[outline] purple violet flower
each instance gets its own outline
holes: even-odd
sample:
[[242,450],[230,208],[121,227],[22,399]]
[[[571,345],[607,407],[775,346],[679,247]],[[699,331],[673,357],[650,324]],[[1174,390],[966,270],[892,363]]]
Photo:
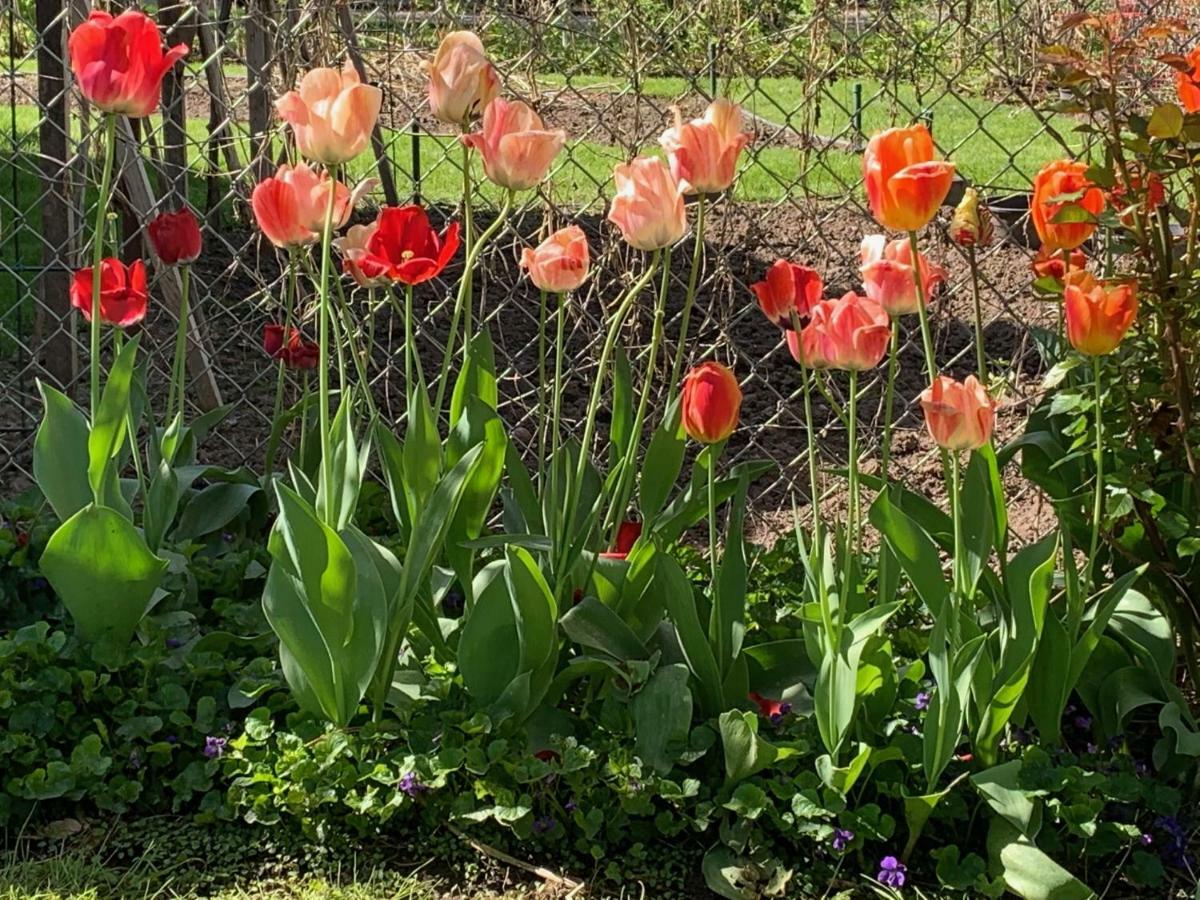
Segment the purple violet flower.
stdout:
[[398,785],[399,789],[410,797],[415,797],[427,790],[426,786],[420,783],[418,776],[414,771],[408,771],[401,778]]
[[177,649],[184,645],[184,640],[176,637],[167,637],[165,640],[165,644],[168,649]]
[[855,834],[852,830],[840,828],[836,828],[834,832],[832,843],[833,851],[842,852],[854,840]]
[[928,708],[930,700],[930,693],[926,691],[919,691],[914,698],[914,706],[916,710],[923,711]]
[[542,834],[551,831],[555,826],[555,820],[551,817],[547,817],[536,819],[532,825],[534,833]]
[[566,802],[564,806],[564,810],[568,812],[574,812],[577,808],[577,804],[573,797]]
[[1080,715],[1075,717],[1074,722],[1075,727],[1080,730],[1087,730],[1091,729],[1093,722],[1092,717],[1087,715]]
[[206,737],[203,752],[205,757],[211,759],[221,757],[225,751],[227,743],[227,739],[223,737],[209,736]]
[[884,857],[880,862],[880,870],[876,879],[883,885],[897,888],[903,887],[906,881],[907,866],[895,857],[890,855]]
[[1148,846],[1152,845],[1153,841],[1153,836],[1147,833],[1143,833],[1140,837],[1140,843],[1144,846]]

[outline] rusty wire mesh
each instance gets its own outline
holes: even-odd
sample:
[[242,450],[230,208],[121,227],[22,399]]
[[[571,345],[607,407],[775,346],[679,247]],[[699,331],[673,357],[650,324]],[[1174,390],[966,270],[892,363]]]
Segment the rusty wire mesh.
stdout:
[[[697,305],[685,346],[690,361],[713,355],[735,365],[747,398],[731,456],[770,458],[778,467],[757,485],[761,510],[786,510],[800,483],[805,444],[798,375],[776,330],[759,315],[747,288],[781,255],[820,269],[832,296],[857,287],[860,237],[877,230],[864,207],[858,156],[867,136],[878,128],[924,118],[966,182],[979,185],[1001,213],[999,240],[981,256],[982,296],[990,372],[1008,401],[1010,429],[1037,380],[1036,325],[1054,317],[1030,295],[1022,201],[1032,176],[1044,162],[1083,149],[1069,117],[1051,113],[1037,55],[1068,6],[1056,0],[903,0],[850,6],[795,0],[642,0],[337,3],[321,0],[195,0],[151,8],[170,38],[192,45],[188,61],[166,80],[162,113],[142,122],[137,144],[126,142],[113,205],[125,255],[147,255],[139,227],[153,213],[188,201],[204,217],[206,249],[194,275],[195,320],[189,360],[188,399],[194,412],[227,402],[235,408],[201,454],[211,463],[261,465],[275,390],[275,367],[261,350],[262,325],[277,316],[283,270],[277,252],[254,231],[246,202],[254,183],[285,157],[285,140],[271,105],[308,67],[351,59],[385,92],[379,146],[359,159],[351,175],[382,174],[374,203],[423,202],[437,222],[458,215],[463,156],[455,135],[428,114],[422,63],[448,29],[478,30],[503,76],[505,93],[525,99],[570,138],[545,187],[527,195],[485,258],[472,303],[495,337],[504,414],[517,440],[532,450],[540,350],[538,297],[517,271],[516,256],[550,227],[576,220],[589,234],[597,273],[570,305],[568,417],[582,412],[608,303],[645,261],[622,245],[603,220],[613,165],[651,147],[676,113],[695,117],[713,95],[727,95],[742,105],[755,142],[747,149],[736,188],[711,204]],[[66,32],[87,13],[82,2],[10,1],[0,20],[6,110],[0,108],[0,332],[0,482],[8,492],[27,484],[39,405],[37,378],[79,390],[86,367],[86,335],[66,300],[70,273],[85,262],[96,185],[95,132],[99,121],[74,90],[63,60]],[[939,365],[959,375],[974,369],[971,291],[965,259],[935,223],[924,248],[950,271],[932,318]],[[383,413],[396,421],[402,413],[401,331],[389,298],[359,292],[351,298],[360,340],[370,340],[369,378]],[[905,323],[895,462],[932,482],[936,468],[922,435],[916,395],[924,384],[919,334]],[[152,286],[155,307],[145,327],[151,404],[162,406],[174,324],[174,274],[160,272]],[[420,351],[431,373],[441,361],[457,267],[417,291]],[[666,352],[673,357],[693,244],[685,237],[671,259]],[[638,372],[646,365],[652,291],[648,291],[625,336]],[[821,403],[821,452],[827,464],[845,460],[842,427]],[[475,208],[484,225],[494,213],[498,196],[475,171]],[[862,415],[880,421],[882,369],[867,385]],[[1120,6],[1130,18],[1162,14],[1133,0]],[[661,386],[665,365],[652,361]]]

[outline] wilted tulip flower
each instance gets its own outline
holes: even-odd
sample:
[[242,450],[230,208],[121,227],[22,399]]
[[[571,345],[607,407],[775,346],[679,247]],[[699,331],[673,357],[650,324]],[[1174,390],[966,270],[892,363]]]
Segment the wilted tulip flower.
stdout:
[[575,225],[571,225],[554,232],[535,248],[524,248],[519,265],[528,272],[530,279],[539,289],[552,293],[564,293],[578,288],[587,277],[589,265],[589,249],[586,237],[582,229]]
[[73,74],[85,98],[102,111],[138,118],[150,115],[159,104],[162,79],[175,63],[187,55],[189,46],[181,43],[163,52],[161,36],[157,24],[145,14],[136,10],[127,10],[116,16],[102,10],[92,10],[87,19],[72,31],[68,40],[68,53]]
[[954,164],[936,160],[932,137],[924,123],[905,128],[892,128],[875,135],[868,143],[863,159],[863,172],[869,207],[877,222],[886,228],[899,231],[918,231],[932,220],[948,193],[953,182]]
[[994,228],[989,209],[981,200],[976,188],[968,187],[952,216],[948,234],[952,241],[960,246],[967,248],[988,246],[992,241]]
[[665,131],[660,139],[660,144],[668,155],[671,171],[684,193],[716,193],[728,189],[734,180],[738,158],[742,150],[750,141],[752,136],[741,131],[742,115],[741,108],[723,97],[710,103],[702,118],[683,123],[679,110],[675,109],[676,125]]
[[284,326],[280,324],[269,324],[264,326],[263,343],[264,351],[272,358],[280,361],[289,368],[313,370],[319,363],[319,347],[317,343],[303,338],[299,329],[292,327],[287,329],[286,336]]
[[354,225],[347,230],[344,236],[332,241],[342,258],[343,272],[351,277],[360,287],[375,287],[385,285],[390,282],[385,269],[368,258],[368,247],[370,240],[378,229],[378,221],[363,225]]
[[1084,270],[1068,274],[1064,290],[1064,312],[1067,337],[1072,346],[1081,353],[1091,356],[1105,355],[1115,350],[1136,318],[1138,303],[1136,285],[1130,281],[1104,282],[1098,280]]
[[500,85],[498,73],[485,54],[481,38],[469,31],[456,31],[449,34],[442,40],[432,61],[425,64],[429,75],[428,97],[432,113],[439,120],[465,128],[482,113],[498,94]]
[[728,438],[738,423],[742,394],[736,378],[728,367],[713,361],[706,361],[692,369],[684,378],[680,400],[681,420],[686,433],[695,440],[707,444],[717,443]]
[[922,392],[920,399],[929,433],[938,446],[953,451],[978,449],[989,441],[994,427],[996,406],[983,385],[971,374],[962,383],[940,374],[931,385]]
[[[864,291],[867,297],[880,305],[893,317],[919,312],[921,297],[915,284],[911,242],[906,239],[888,241],[885,235],[878,234],[865,237],[860,248],[861,272]],[[946,280],[946,270],[939,265],[930,263],[923,254],[918,254],[923,296],[926,303],[930,301],[936,288]]]
[[[102,259],[100,270],[100,317],[102,322],[124,328],[142,321],[146,315],[148,303],[147,274],[144,264],[140,259],[135,261],[127,268],[121,260],[114,258]],[[86,267],[75,272],[70,288],[70,301],[72,306],[81,311],[85,319],[90,322],[92,317],[93,287],[93,267]]]
[[[1043,245],[1037,253],[1031,263],[1031,268],[1037,278],[1048,278],[1061,282],[1067,269],[1067,264],[1062,252],[1053,250]],[[1078,249],[1069,251],[1070,271],[1084,270],[1087,264],[1087,258],[1083,251]]]
[[1090,237],[1097,227],[1097,217],[1104,208],[1104,192],[1087,178],[1087,163],[1059,159],[1048,164],[1035,176],[1030,209],[1030,216],[1043,245],[1053,250],[1076,249]]
[[353,65],[347,60],[342,70],[330,68],[315,68],[302,77],[298,90],[288,92],[276,101],[276,109],[280,117],[292,127],[298,150],[307,159],[329,165],[337,165],[350,161],[361,153],[369,142],[381,108],[382,94],[379,88],[362,83]]
[[811,268],[781,259],[771,265],[764,280],[751,284],[750,289],[755,294],[761,310],[770,321],[781,328],[788,329],[792,328],[792,317],[793,311],[801,321],[807,319],[813,306],[822,299],[823,282],[819,273]]

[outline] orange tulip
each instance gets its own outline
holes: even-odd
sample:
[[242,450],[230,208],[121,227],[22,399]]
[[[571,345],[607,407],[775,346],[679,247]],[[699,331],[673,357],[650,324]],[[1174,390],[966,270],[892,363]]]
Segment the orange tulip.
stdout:
[[326,173],[317,174],[308,164],[301,163],[294,166],[281,165],[275,175],[260,182],[251,194],[252,209],[259,227],[272,243],[281,248],[302,246],[318,241],[323,230],[331,186],[334,191],[333,228],[338,229],[345,224],[359,196],[369,185],[365,182],[356,187],[353,192],[340,182],[332,182]]
[[994,427],[996,405],[985,388],[972,374],[961,382],[940,374],[931,385],[922,392],[920,399],[929,433],[938,446],[953,451],[978,449],[989,441]]
[[813,306],[820,301],[823,290],[823,282],[820,274],[811,268],[780,259],[775,262],[768,271],[765,279],[750,285],[765,316],[780,328],[791,329],[793,311],[801,320],[807,319]]
[[388,284],[390,280],[387,276],[385,267],[378,266],[369,254],[369,242],[378,229],[380,223],[376,221],[365,225],[355,225],[350,227],[343,237],[332,242],[341,255],[343,263],[343,272],[351,277],[359,286],[374,287]]
[[1187,54],[1186,59],[1190,67],[1189,71],[1176,71],[1176,85],[1177,95],[1181,105],[1186,112],[1192,113],[1200,111],[1200,46],[1194,48]]
[[1111,282],[1099,281],[1086,271],[1077,270],[1068,275],[1064,291],[1064,311],[1067,337],[1073,347],[1084,355],[1097,356],[1109,354],[1118,346],[1135,319],[1138,307],[1136,284],[1127,281]]
[[714,361],[707,361],[693,368],[684,378],[680,398],[681,420],[686,433],[695,440],[707,444],[717,443],[728,438],[738,424],[742,393],[736,378],[730,369]]
[[164,54],[158,25],[141,11],[128,10],[116,16],[101,10],[92,10],[87,19],[72,31],[68,40],[68,53],[72,70],[83,94],[90,102],[103,111],[137,117],[149,116],[159,104],[162,79],[175,63],[189,53],[187,44],[177,44]]
[[531,280],[539,289],[552,293],[564,293],[578,288],[587,277],[589,265],[589,249],[586,237],[582,229],[574,225],[557,230],[535,248],[524,248],[519,265],[528,271]]
[[425,64],[429,75],[428,95],[431,110],[434,116],[441,121],[465,127],[482,113],[498,94],[500,85],[498,73],[485,54],[480,37],[469,31],[457,31],[449,34],[442,40],[432,61]]
[[[920,309],[920,297],[916,288],[911,243],[907,238],[888,242],[885,235],[877,234],[864,238],[860,247],[861,273],[866,296],[880,305],[893,317],[914,313]],[[932,297],[934,289],[946,281],[946,270],[937,264],[931,264],[923,254],[918,254],[918,264],[921,272],[923,296],[927,304]]]
[[621,231],[625,241],[637,249],[656,250],[672,245],[682,238],[687,229],[686,213],[683,195],[664,161],[656,158],[640,157],[627,164],[618,164],[614,170],[616,190],[607,218]]
[[299,152],[307,159],[329,165],[337,165],[350,161],[365,149],[369,141],[381,108],[382,94],[379,88],[362,83],[353,65],[347,60],[342,70],[330,68],[316,68],[306,73],[301,80],[298,91],[290,91],[276,101],[277,112],[284,121],[291,125]]
[[891,325],[887,312],[879,303],[850,291],[838,300],[823,300],[814,307],[810,322],[801,332],[799,345],[802,357],[810,367],[861,371],[875,367],[884,356],[890,339]]
[[703,117],[686,123],[682,121],[679,109],[675,109],[675,126],[665,131],[659,141],[668,155],[671,171],[685,194],[714,193],[729,189],[735,177],[737,161],[741,151],[751,140],[751,134],[741,132],[742,118],[741,108],[723,97],[710,103]]
[[[1034,179],[1030,213],[1034,225],[1043,244],[1052,250],[1075,249],[1084,243],[1092,234],[1097,226],[1096,218],[1104,208],[1104,193],[1086,178],[1087,163],[1059,160],[1046,165]],[[1053,221],[1066,213],[1082,219],[1079,221]]]
[[[1043,246],[1035,256],[1031,263],[1031,268],[1037,278],[1050,278],[1061,283],[1063,279],[1066,268],[1062,253]],[[1071,271],[1082,270],[1087,266],[1087,258],[1083,251],[1076,249],[1069,252]]]
[[498,97],[488,105],[484,113],[481,131],[460,137],[463,143],[480,151],[486,176],[495,184],[515,191],[532,189],[544,178],[551,164],[565,143],[566,135],[563,130],[547,130],[538,114],[522,101],[508,102]]
[[869,142],[863,158],[863,172],[869,207],[877,222],[886,228],[899,231],[917,231],[931,221],[950,190],[955,168],[952,163],[935,160],[932,137],[923,123],[906,128],[892,128],[874,136]]

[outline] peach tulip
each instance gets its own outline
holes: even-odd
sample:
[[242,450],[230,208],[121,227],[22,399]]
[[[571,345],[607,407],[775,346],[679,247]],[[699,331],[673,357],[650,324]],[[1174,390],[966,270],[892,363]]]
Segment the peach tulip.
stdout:
[[886,228],[899,231],[917,231],[930,222],[946,197],[952,184],[955,166],[951,163],[935,160],[933,140],[924,123],[905,128],[892,128],[875,135],[869,142],[863,157],[863,172],[869,207],[877,222]]
[[[899,239],[889,242],[883,233],[864,237],[860,248],[861,272],[865,295],[880,305],[893,317],[914,313],[920,309],[920,301],[914,277],[911,242],[907,239]],[[946,281],[946,270],[940,266],[932,263],[922,254],[918,254],[918,262],[922,277],[923,297],[928,304],[936,287]]]
[[361,287],[374,287],[386,285],[390,280],[387,276],[385,267],[376,265],[369,252],[369,245],[380,224],[376,221],[368,224],[351,226],[342,237],[333,242],[343,260],[343,272],[351,277]]
[[1064,312],[1067,337],[1073,347],[1084,355],[1097,356],[1109,354],[1118,346],[1135,319],[1138,307],[1136,285],[1130,281],[1101,282],[1085,271],[1080,270],[1069,273],[1064,290]]
[[334,191],[333,228],[338,229],[345,224],[359,196],[369,185],[365,182],[356,187],[353,192],[340,182],[332,182],[326,173],[318,174],[304,162],[293,166],[285,165],[279,167],[274,176],[265,179],[256,186],[251,197],[252,209],[259,227],[271,242],[281,248],[304,246],[318,240],[323,231],[331,186]]
[[1180,104],[1187,113],[1194,113],[1200,110],[1200,45],[1190,50],[1186,57],[1187,62],[1190,66],[1190,71],[1176,71],[1176,86],[1177,94]]
[[[1044,246],[1054,250],[1071,250],[1079,247],[1091,236],[1097,226],[1096,218],[1105,207],[1104,192],[1086,177],[1087,163],[1059,159],[1048,164],[1039,171],[1034,180],[1030,211],[1031,219]],[[1074,215],[1079,221],[1053,221],[1064,214]]]
[[878,302],[850,291],[838,300],[823,300],[814,307],[810,321],[800,335],[801,356],[811,367],[824,367],[855,371],[867,370],[876,366],[885,355],[890,338],[891,326],[887,311]]
[[799,364],[808,368],[823,368],[828,367],[828,363],[819,355],[819,343],[816,333],[805,328],[798,332],[791,329],[785,330],[785,338],[789,352],[794,360]]
[[961,382],[940,374],[922,393],[920,399],[929,433],[938,446],[953,451],[978,449],[990,441],[994,426],[996,405],[985,388],[973,374]]
[[823,282],[819,273],[808,267],[780,259],[775,262],[768,271],[765,279],[750,285],[751,291],[755,294],[761,310],[768,319],[779,327],[787,329],[792,328],[792,312],[801,320],[807,319],[813,306],[820,301],[823,290]]
[[350,161],[361,153],[369,142],[381,108],[382,93],[378,87],[362,83],[353,65],[347,60],[342,70],[327,68],[312,69],[302,77],[298,91],[290,91],[276,101],[277,112],[284,121],[291,125],[299,152],[309,160],[329,165],[337,165]]
[[463,143],[481,152],[485,174],[493,183],[514,191],[532,189],[544,178],[551,164],[565,143],[566,135],[563,130],[546,130],[540,116],[526,104],[520,101],[509,102],[498,97],[488,105],[484,113],[481,131],[460,137]]
[[535,248],[524,248],[519,265],[528,272],[531,281],[540,289],[552,293],[564,293],[578,288],[587,277],[589,266],[589,249],[586,237],[582,229],[575,225],[571,225],[554,232]]
[[189,51],[186,44],[178,44],[163,52],[158,24],[138,10],[127,10],[116,16],[101,10],[92,10],[87,19],[72,31],[68,40],[68,53],[72,70],[85,98],[104,112],[122,114],[137,118],[150,115],[159,104],[163,76]]
[[681,389],[680,402],[681,420],[686,433],[695,440],[707,444],[717,443],[728,438],[738,423],[742,394],[740,387],[732,371],[722,364],[712,361],[706,361],[692,369],[685,377]]
[[449,34],[442,40],[432,61],[425,64],[429,75],[428,97],[432,113],[438,120],[465,128],[486,109],[498,95],[500,83],[498,73],[485,54],[481,39],[471,31],[456,31]]
[[672,245],[682,238],[688,228],[683,195],[664,161],[658,158],[640,157],[629,163],[617,165],[614,170],[616,190],[607,218],[620,230],[624,239],[633,247],[643,250],[658,250]]
[[685,194],[708,194],[723,191],[730,187],[735,177],[737,161],[742,149],[751,141],[751,134],[741,132],[742,114],[740,107],[724,98],[719,98],[709,105],[703,117],[684,123],[677,107],[675,111],[675,126],[665,131],[660,139],[660,144],[668,155],[671,171]]

